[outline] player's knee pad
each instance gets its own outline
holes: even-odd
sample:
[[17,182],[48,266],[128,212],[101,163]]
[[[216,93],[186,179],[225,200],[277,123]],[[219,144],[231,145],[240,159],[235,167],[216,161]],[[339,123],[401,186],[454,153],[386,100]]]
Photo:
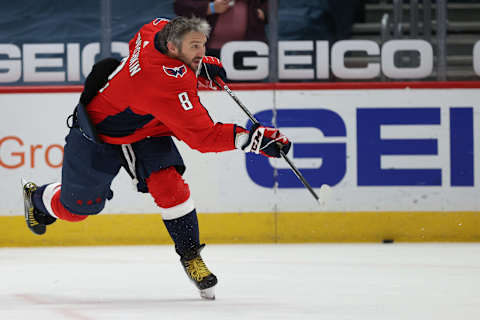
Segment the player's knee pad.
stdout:
[[188,185],[174,167],[170,167],[153,173],[146,180],[148,187],[150,193],[154,199],[155,203],[162,209],[162,218],[165,220],[175,219],[183,216],[194,210],[194,205],[193,201],[190,197],[190,191]]
[[59,219],[64,220],[71,222],[77,222],[85,220],[89,216],[85,215],[74,214],[64,207],[60,200],[61,188],[61,184],[51,184],[46,187],[44,191],[42,196],[44,204],[49,214],[54,217]]

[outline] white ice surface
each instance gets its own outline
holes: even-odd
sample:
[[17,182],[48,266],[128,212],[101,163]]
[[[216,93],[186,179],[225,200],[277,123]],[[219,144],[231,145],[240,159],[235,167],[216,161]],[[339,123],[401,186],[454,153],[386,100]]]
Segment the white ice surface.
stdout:
[[207,245],[202,254],[208,266],[219,278],[215,301],[201,300],[196,290],[186,277],[171,246],[74,247],[60,248],[0,248],[0,320],[40,320],[47,319],[92,320],[115,319],[323,319],[390,320],[480,319],[480,244],[396,244],[231,245]]

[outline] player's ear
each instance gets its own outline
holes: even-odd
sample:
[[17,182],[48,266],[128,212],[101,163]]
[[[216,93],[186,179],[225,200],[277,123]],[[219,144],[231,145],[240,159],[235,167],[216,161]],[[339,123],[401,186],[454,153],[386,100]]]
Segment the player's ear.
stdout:
[[169,51],[170,52],[176,55],[178,53],[178,49],[176,45],[172,42],[168,41],[167,43],[167,47]]

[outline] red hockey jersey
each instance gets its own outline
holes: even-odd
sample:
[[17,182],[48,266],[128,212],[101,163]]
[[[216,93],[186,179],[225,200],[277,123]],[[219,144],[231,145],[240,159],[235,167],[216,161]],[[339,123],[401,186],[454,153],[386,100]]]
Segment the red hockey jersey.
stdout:
[[97,130],[98,135],[104,142],[114,144],[126,144],[135,142],[150,136],[174,136],[200,152],[218,152],[236,149],[234,144],[235,124],[214,123],[207,111],[200,101],[197,90],[197,78],[195,73],[190,67],[180,60],[174,59],[163,54],[157,49],[154,43],[155,34],[164,27],[168,20],[162,19],[157,19],[143,26],[129,44],[129,55],[109,77],[109,82],[99,92],[87,107],[89,115]]

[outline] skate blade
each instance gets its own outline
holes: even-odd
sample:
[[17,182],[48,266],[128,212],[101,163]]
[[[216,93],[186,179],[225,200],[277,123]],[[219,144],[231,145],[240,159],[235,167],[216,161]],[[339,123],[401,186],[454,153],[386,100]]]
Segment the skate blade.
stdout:
[[209,300],[215,300],[215,286],[211,287],[206,289],[200,290],[200,295],[202,299]]

